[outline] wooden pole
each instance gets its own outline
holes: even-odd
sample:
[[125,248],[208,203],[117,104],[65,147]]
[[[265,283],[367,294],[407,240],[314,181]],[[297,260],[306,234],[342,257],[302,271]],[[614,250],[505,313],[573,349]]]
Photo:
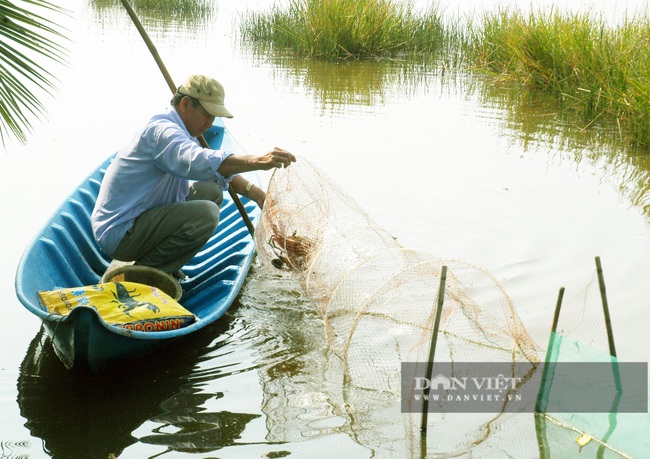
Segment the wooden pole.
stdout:
[[[127,0],[121,0],[122,3],[148,48],[159,68],[172,93],[175,94],[177,90],[177,86],[175,85],[160,56],[157,50],[130,4]],[[251,235],[254,236],[254,227],[243,204],[234,190],[232,186],[229,186],[229,193],[233,201],[240,213]],[[209,148],[208,143],[202,135],[198,135],[198,139],[202,147]]]
[[[444,301],[444,297],[446,280],[447,266],[442,266],[441,275],[438,295],[438,299],[429,352],[426,374],[426,378],[430,381],[432,376],[436,345],[438,336],[441,314]],[[423,401],[421,427],[421,435],[426,439],[427,424],[428,418],[428,396]]]
[[597,267],[597,271],[599,283],[601,297],[607,333],[609,348],[611,356],[616,357],[616,352],[609,310],[603,273],[600,257],[597,256],[595,259]]
[[535,411],[539,413],[545,413],[548,403],[548,392],[551,386],[547,387],[547,380],[549,372],[549,367],[555,365],[555,362],[551,363],[551,359],[555,349],[554,348],[558,339],[556,332],[564,294],[565,288],[561,287],[559,291],[554,314],[544,365],[542,373],[542,378],[536,402]]

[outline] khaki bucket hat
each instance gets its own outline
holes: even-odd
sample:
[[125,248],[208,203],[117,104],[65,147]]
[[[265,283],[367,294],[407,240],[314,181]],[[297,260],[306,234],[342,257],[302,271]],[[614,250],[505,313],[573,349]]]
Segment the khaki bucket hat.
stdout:
[[198,99],[207,112],[214,116],[232,118],[233,116],[224,105],[225,97],[225,92],[223,87],[216,79],[203,75],[192,75],[187,79],[183,85],[178,88],[179,93]]

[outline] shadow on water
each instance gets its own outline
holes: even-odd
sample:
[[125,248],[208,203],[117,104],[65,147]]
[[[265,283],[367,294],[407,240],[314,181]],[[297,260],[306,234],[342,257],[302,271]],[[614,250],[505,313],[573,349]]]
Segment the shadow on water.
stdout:
[[[42,438],[45,451],[55,458],[106,458],[111,454],[118,456],[128,447],[137,442],[167,447],[167,451],[184,451],[199,452],[212,451],[236,444],[247,424],[261,415],[226,411],[211,411],[205,408],[205,402],[219,400],[225,395],[221,392],[211,392],[204,387],[206,379],[212,380],[247,370],[250,363],[230,360],[223,364],[216,359],[212,362],[209,371],[199,369],[203,360],[231,352],[224,349],[232,337],[241,334],[236,321],[228,314],[219,324],[208,327],[148,357],[102,374],[67,371],[55,354],[49,338],[42,327],[32,342],[21,365],[18,381],[18,402],[22,416],[27,420],[25,425],[34,437]],[[132,433],[148,421],[160,426],[138,439]]]

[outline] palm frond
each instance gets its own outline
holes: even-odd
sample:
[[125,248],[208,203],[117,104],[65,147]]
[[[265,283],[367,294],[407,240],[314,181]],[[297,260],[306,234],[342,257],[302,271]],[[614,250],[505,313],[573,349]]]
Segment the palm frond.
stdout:
[[52,73],[46,69],[40,61],[52,61],[59,64],[65,64],[67,51],[59,42],[66,39],[60,27],[51,20],[35,11],[52,12],[58,14],[68,14],[66,10],[44,0],[23,0],[18,3],[5,0],[0,0],[0,139],[4,145],[8,135],[12,135],[22,142],[26,141],[26,135],[31,129],[30,119],[44,114],[44,106],[32,90],[39,88],[49,94],[53,90],[56,79]]

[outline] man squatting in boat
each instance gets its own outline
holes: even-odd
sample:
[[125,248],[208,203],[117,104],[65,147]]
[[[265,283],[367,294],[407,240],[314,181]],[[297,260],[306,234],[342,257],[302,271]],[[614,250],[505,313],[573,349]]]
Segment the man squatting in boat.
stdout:
[[277,147],[262,156],[236,155],[224,150],[214,150],[201,147],[196,138],[211,127],[215,117],[233,117],[224,104],[225,94],[222,85],[215,79],[202,75],[192,75],[178,89],[166,111],[152,117],[130,143],[121,148],[107,170],[91,218],[94,236],[102,251],[115,259],[153,267],[182,278],[181,268],[204,246],[217,227],[224,190],[231,184],[235,192],[249,198],[263,208],[266,195],[264,191],[246,180],[240,173],[288,166],[297,159],[293,154]]

